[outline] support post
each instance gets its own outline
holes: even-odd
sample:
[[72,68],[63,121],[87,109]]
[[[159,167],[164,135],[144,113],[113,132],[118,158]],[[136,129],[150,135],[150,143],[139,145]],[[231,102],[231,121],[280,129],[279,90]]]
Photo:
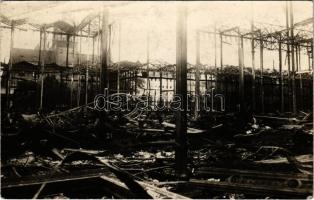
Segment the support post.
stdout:
[[314,42],[314,38],[313,36],[313,41],[311,43],[311,55],[312,61],[311,70],[314,70],[314,61],[313,57],[314,59],[313,46]]
[[70,91],[70,105],[72,108],[73,104],[73,90],[74,78],[74,74],[75,58],[75,36],[73,36],[73,56],[72,63],[71,76]]
[[[91,66],[94,67],[95,57],[95,37],[93,37],[92,40],[92,59]],[[92,74],[91,75],[91,90],[92,90],[91,94],[94,95],[95,95],[94,90],[94,78]]]
[[42,34],[42,29],[40,29],[40,34],[39,49],[39,54],[38,58],[39,56],[38,63],[38,69],[37,69],[35,77],[37,83],[37,77],[40,71],[41,67],[41,57],[42,51],[41,53],[42,49],[42,38],[43,32]]
[[134,95],[137,95],[137,80],[138,82],[137,77],[138,79],[137,75],[138,73],[136,69],[134,72],[134,80],[135,78],[134,83]]
[[260,70],[261,72],[260,77],[260,81],[261,97],[261,112],[264,113],[264,92],[263,77],[263,45],[262,34],[260,30]]
[[107,79],[108,59],[107,43],[108,37],[108,10],[107,8],[103,8],[102,22],[101,41],[101,76],[100,83],[101,81],[100,93],[104,93],[105,92],[105,88],[107,88]]
[[10,55],[9,66],[7,70],[6,89],[6,106],[9,111],[10,108],[10,99],[11,77],[11,73],[13,62],[13,55],[14,39],[14,22],[12,22],[11,25],[11,31],[10,48]]
[[43,108],[43,101],[44,85],[44,77],[45,61],[45,56],[46,40],[46,27],[43,27],[43,47],[42,54],[41,58],[42,56],[41,72],[41,82],[40,99],[40,103],[39,110],[41,111]]
[[245,111],[244,87],[244,55],[243,40],[243,36],[239,34],[238,54],[239,58],[240,73],[239,80],[240,104],[240,111],[243,115]]
[[[291,69],[291,65],[290,52],[291,54],[290,47],[290,39],[289,22],[289,14],[288,1],[286,1],[286,5],[285,9],[286,13],[286,22],[287,36],[288,40],[287,45],[287,53],[288,69],[288,93],[289,95],[288,94],[289,98],[291,96],[291,77],[290,73]],[[292,109],[291,107],[292,103],[291,105],[291,101],[288,97],[288,103],[289,111],[293,110]]]
[[[254,48],[255,42],[254,37],[252,37],[251,44],[252,61],[252,109],[254,113],[256,110],[256,83],[255,66],[255,46]],[[251,29],[252,33],[254,31],[254,27],[252,22]]]
[[223,42],[222,33],[220,33],[220,58],[221,70],[223,67]]
[[120,93],[120,70],[121,54],[121,20],[119,23],[119,34],[118,47],[119,45],[118,50],[118,63],[117,78],[117,93]]
[[196,33],[196,58],[195,75],[195,104],[194,117],[197,118],[199,113],[200,97],[200,63],[200,33],[198,30]]
[[311,63],[310,52],[309,48],[307,48],[307,52],[308,62],[308,69],[310,72],[311,68]]
[[94,65],[95,59],[95,37],[93,37],[92,40],[92,65]]
[[166,100],[167,105],[166,103],[168,109],[169,103],[169,71],[167,71],[166,74],[167,74],[166,77],[167,78],[166,81],[166,86],[167,90],[166,95],[167,93],[166,97],[167,101]]
[[181,108],[176,113],[176,129],[175,133],[176,147],[175,152],[176,170],[176,174],[180,177],[185,174],[187,162],[187,111],[187,51],[187,11],[185,7],[177,7],[177,14],[176,37],[176,95],[181,98]]
[[217,36],[216,31],[217,31],[216,28],[216,24],[215,22],[214,35],[214,61],[216,71],[217,69],[217,41],[216,34]]
[[69,46],[70,40],[69,42],[70,38],[70,35],[68,35],[70,34],[66,35],[66,67],[68,67],[69,57]]
[[[81,90],[81,75],[80,71],[81,65],[81,36],[79,39],[79,50],[78,65],[78,77],[77,92],[77,106],[80,106]],[[81,33],[82,35],[82,32]]]
[[255,47],[254,30],[254,4],[252,1],[251,6],[252,11],[251,14],[251,34],[252,38],[251,42],[251,46],[252,64],[252,111],[255,112],[256,110],[256,83],[255,66]]
[[86,67],[85,82],[85,104],[87,107],[88,103],[88,85],[89,73],[88,64]]
[[162,87],[162,68],[160,68],[160,72],[159,83],[160,83],[159,88],[160,86],[159,91],[160,95],[159,100],[159,105],[162,106],[162,99],[163,101],[162,96],[162,92],[163,94]]
[[294,49],[295,46],[294,41],[294,30],[293,25],[294,27],[293,10],[293,6],[291,1],[289,2],[290,6],[290,24],[291,30],[290,28],[291,43],[292,43],[291,47],[292,71],[292,100],[293,114],[296,114],[296,108],[297,110],[296,104],[295,81],[295,66]]
[[297,46],[298,52],[297,50],[298,54],[298,71],[300,72],[299,75],[299,80],[300,96],[300,108],[303,109],[303,86],[302,75],[301,70],[302,72],[301,65],[301,50],[300,45]]
[[150,86],[149,71],[150,55],[150,50],[149,52],[150,46],[150,41],[149,30],[147,33],[147,44],[146,48],[147,58],[147,78],[146,80],[147,84],[147,88],[146,86],[148,93],[148,98],[150,98]]
[[284,78],[283,80],[282,64],[282,47],[281,36],[279,36],[279,51],[278,49],[279,55],[279,65],[280,81],[280,102],[281,102],[280,104],[281,112],[284,112],[284,89],[283,84]]

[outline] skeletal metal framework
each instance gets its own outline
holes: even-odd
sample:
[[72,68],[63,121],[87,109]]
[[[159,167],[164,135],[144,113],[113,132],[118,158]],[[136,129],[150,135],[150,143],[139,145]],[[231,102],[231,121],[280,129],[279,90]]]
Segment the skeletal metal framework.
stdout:
[[[288,59],[288,84],[289,92],[293,95],[291,106],[294,113],[296,112],[296,79],[297,71],[302,72],[300,65],[300,50],[305,48],[309,56],[309,60],[313,58],[313,34],[311,26],[313,26],[313,17],[294,24],[293,19],[292,7],[290,3],[290,13],[286,12],[287,18],[290,16],[290,21],[287,20],[287,27],[270,26],[265,24],[260,24],[260,26],[252,25],[250,30],[241,30],[238,26],[225,29],[215,27],[214,31],[204,30],[197,30],[196,35],[196,66],[187,64],[187,13],[186,8],[179,8],[177,12],[176,53],[177,51],[176,64],[162,63],[154,64],[150,61],[149,42],[150,38],[148,33],[147,58],[147,63],[122,67],[120,63],[111,63],[111,31],[116,28],[120,29],[122,24],[114,23],[109,24],[109,8],[105,6],[100,13],[89,15],[78,24],[70,24],[64,21],[58,21],[48,24],[34,24],[23,19],[13,20],[1,15],[0,20],[2,28],[8,28],[11,30],[10,59],[9,66],[7,70],[7,82],[6,89],[7,101],[10,94],[10,73],[12,69],[12,55],[14,32],[15,29],[24,31],[22,26],[30,25],[32,30],[40,32],[40,42],[38,67],[40,68],[40,100],[39,110],[43,109],[43,102],[45,67],[45,55],[47,34],[58,34],[67,36],[66,43],[67,50],[66,61],[66,67],[70,68],[69,57],[69,40],[79,40],[79,51],[81,54],[81,38],[84,37],[93,41],[92,62],[82,63],[79,57],[77,63],[73,62],[70,72],[71,76],[71,107],[74,87],[73,83],[75,75],[78,83],[77,94],[77,106],[81,105],[80,97],[81,83],[81,75],[85,75],[85,99],[84,104],[88,105],[88,88],[90,72],[93,68],[98,79],[96,83],[100,86],[99,93],[105,93],[105,89],[120,91],[125,91],[125,88],[120,88],[121,83],[127,84],[124,80],[130,79],[131,83],[127,92],[131,92],[135,95],[137,95],[138,78],[145,78],[138,75],[139,72],[147,72],[147,90],[150,95],[149,72],[154,71],[159,72],[159,93],[168,92],[162,89],[163,80],[173,80],[174,87],[172,91],[176,94],[183,96],[187,96],[188,81],[195,82],[194,95],[198,97],[201,93],[200,87],[201,75],[205,75],[206,87],[206,92],[212,89],[207,86],[207,80],[209,74],[217,76],[226,66],[223,63],[223,50],[224,38],[231,37],[238,39],[238,43],[239,73],[238,71],[239,85],[238,92],[240,99],[240,110],[242,115],[245,111],[246,106],[244,99],[244,76],[245,71],[244,62],[244,49],[243,44],[246,39],[252,42],[252,70],[253,82],[252,92],[255,98],[256,87],[255,78],[259,78],[261,106],[261,112],[264,113],[264,98],[263,49],[278,51],[281,94],[281,111],[284,111],[284,97],[283,93],[284,77],[284,73],[282,69],[282,51],[286,52]],[[185,173],[187,162],[187,112],[186,108],[188,103],[186,98],[183,98],[183,110],[176,111],[176,154],[177,172],[179,176]],[[212,71],[205,65],[201,64],[200,55],[200,34],[210,34],[219,35],[220,39],[220,70],[215,62],[214,70]],[[117,79],[118,86],[111,88],[109,81],[109,71],[114,71],[118,72]],[[255,67],[255,49],[260,48],[260,67],[258,75]],[[199,115],[200,101],[195,97],[195,109],[194,116],[196,119]],[[302,90],[302,77],[300,72],[300,87]],[[309,70],[312,75],[313,69],[309,62]],[[256,109],[256,103],[254,98],[253,103],[253,109]],[[95,54],[97,48],[99,53],[99,59]],[[215,36],[215,53],[216,51],[216,38]],[[159,104],[162,101],[160,94]],[[62,83],[64,77],[60,76]],[[73,57],[75,51],[73,48]],[[190,77],[193,74],[195,78]],[[9,107],[9,101],[6,106]],[[168,74],[172,74],[171,78]]]

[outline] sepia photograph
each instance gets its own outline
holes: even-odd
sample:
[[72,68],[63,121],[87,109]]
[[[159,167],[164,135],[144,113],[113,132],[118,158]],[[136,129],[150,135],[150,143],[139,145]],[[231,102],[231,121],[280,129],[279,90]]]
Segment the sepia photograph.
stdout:
[[8,199],[313,199],[313,54],[314,8],[313,1],[4,1],[0,1],[1,150],[0,154],[1,198]]

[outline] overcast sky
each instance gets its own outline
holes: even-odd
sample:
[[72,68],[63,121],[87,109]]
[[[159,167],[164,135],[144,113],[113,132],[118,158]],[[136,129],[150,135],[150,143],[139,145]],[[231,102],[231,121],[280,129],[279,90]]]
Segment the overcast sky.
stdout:
[[[176,6],[177,2],[100,2],[37,2],[33,1],[31,2],[6,2],[0,4],[0,12],[6,16],[14,19],[27,18],[29,22],[40,24],[53,22],[59,20],[64,20],[70,23],[79,24],[81,20],[89,14],[99,12],[103,5],[109,5],[110,18],[110,22],[114,22],[121,21],[121,60],[125,60],[146,62],[147,31],[150,35],[150,56],[152,60],[164,61],[171,63],[175,63],[175,50]],[[255,1],[250,2],[246,1],[229,1],[203,2],[190,2],[186,3],[188,8],[188,62],[195,63],[195,31],[198,29],[213,31],[216,23],[217,29],[231,28],[238,25],[244,33],[250,29],[251,18],[257,27],[264,26],[270,24],[279,25],[272,27],[285,26],[285,1],[272,2],[268,1],[261,2]],[[39,33],[31,30],[25,31],[21,31],[17,30],[14,39],[14,47],[34,49],[39,44]],[[214,39],[213,35],[209,35],[201,34],[201,63],[206,64],[214,65],[215,56],[214,49]],[[295,23],[313,16],[313,3],[309,1],[293,1],[294,13],[294,19]],[[224,64],[234,65],[238,65],[237,42],[235,38],[225,38],[226,44],[224,44]],[[7,29],[1,29],[0,59],[8,62],[10,41],[10,31]],[[274,62],[275,68],[278,68],[278,51],[265,51],[264,64],[265,68],[272,68]],[[114,26],[113,38],[112,57],[113,61],[118,61],[118,26]],[[245,41],[245,66],[251,66],[251,52],[250,41]],[[91,41],[82,40],[83,46],[83,53],[91,53]],[[302,51],[301,61],[303,68],[307,68],[308,64],[307,55],[305,50]],[[217,40],[217,51],[216,56],[218,65],[220,65],[219,58],[219,40]],[[258,50],[256,56],[256,66],[259,67]],[[313,30],[312,25],[303,28],[309,30]],[[285,53],[282,58],[285,59]]]

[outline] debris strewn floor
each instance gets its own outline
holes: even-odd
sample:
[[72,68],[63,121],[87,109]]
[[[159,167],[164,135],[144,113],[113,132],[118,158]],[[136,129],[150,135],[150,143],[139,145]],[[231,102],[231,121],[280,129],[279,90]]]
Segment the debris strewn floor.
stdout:
[[[112,197],[120,198],[259,198],[292,196],[297,197],[306,197],[311,194],[312,182],[312,134],[311,115],[302,113],[292,120],[288,118],[271,116],[254,116],[241,128],[237,125],[241,122],[234,115],[231,120],[224,115],[216,114],[217,124],[212,124],[207,127],[197,125],[205,122],[191,120],[192,127],[188,128],[189,154],[188,167],[190,173],[179,181],[175,173],[174,130],[170,116],[161,122],[150,123],[157,120],[152,116],[141,121],[141,125],[125,118],[117,120],[115,115],[107,114],[105,119],[112,122],[103,124],[107,130],[104,135],[97,126],[102,116],[92,109],[79,108],[64,112],[46,115],[21,115],[15,123],[19,125],[14,133],[3,135],[3,151],[9,151],[15,149],[14,154],[5,154],[1,161],[3,197],[18,198],[26,194],[30,197],[43,198],[82,198],[86,191],[73,191],[69,189],[74,185],[80,186],[89,184],[95,194],[94,198]],[[116,192],[102,188],[109,185],[114,188]],[[16,193],[17,188],[24,193]],[[186,191],[185,187],[194,188]],[[270,184],[274,187],[268,188]],[[56,190],[51,188],[57,186]]]

